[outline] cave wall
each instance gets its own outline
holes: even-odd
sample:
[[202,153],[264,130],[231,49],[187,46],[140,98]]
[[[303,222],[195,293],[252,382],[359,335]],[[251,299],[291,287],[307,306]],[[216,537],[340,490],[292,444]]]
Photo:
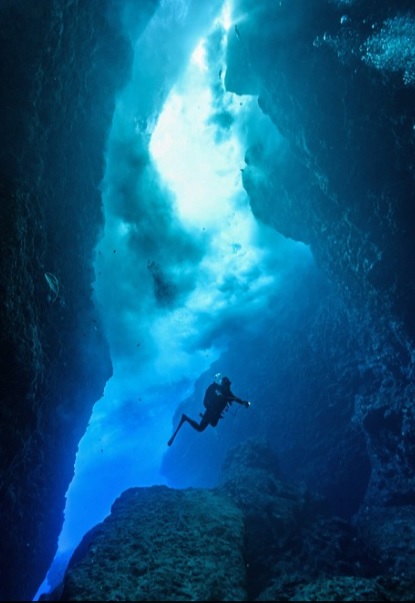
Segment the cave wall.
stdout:
[[[109,1],[50,0],[46,2],[18,1],[2,3],[0,11],[1,79],[0,105],[3,117],[1,121],[0,238],[1,341],[0,384],[0,506],[0,600],[30,600],[35,594],[53,559],[62,525],[66,491],[73,476],[77,446],[85,431],[94,405],[100,398],[112,370],[109,352],[92,299],[93,280],[93,250],[103,224],[99,184],[103,175],[105,141],[112,117],[116,94],[128,76],[132,57],[128,41],[124,38],[119,18],[120,3]],[[142,3],[141,28],[156,6],[156,1]],[[57,279],[52,291],[45,277],[46,272]]]
[[259,144],[247,150],[243,179],[254,214],[286,236],[309,244],[318,264],[338,290],[348,307],[351,328],[359,340],[364,354],[356,368],[363,378],[355,393],[353,419],[360,427],[366,439],[372,471],[366,497],[367,505],[406,504],[415,502],[415,485],[413,470],[415,448],[414,381],[413,261],[415,252],[414,217],[415,77],[412,40],[415,30],[415,17],[412,3],[404,0],[392,4],[367,0],[265,2],[254,9],[251,1],[236,0],[237,23],[229,35],[227,89],[239,93],[258,93],[259,104],[285,138],[286,143],[282,154],[270,156]]

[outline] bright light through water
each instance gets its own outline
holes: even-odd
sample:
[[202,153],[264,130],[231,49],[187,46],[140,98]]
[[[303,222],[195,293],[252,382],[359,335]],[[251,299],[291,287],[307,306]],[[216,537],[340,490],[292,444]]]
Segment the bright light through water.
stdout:
[[179,89],[172,92],[165,106],[153,135],[150,148],[161,175],[175,193],[177,214],[188,227],[198,227],[222,230],[231,222],[231,214],[235,210],[233,196],[242,192],[240,170],[244,166],[243,152],[235,135],[217,143],[215,137],[217,125],[207,123],[213,112],[211,90],[206,87],[204,63],[200,61],[199,46],[187,74],[187,79]]
[[[193,54],[189,67],[182,80],[171,92],[153,134],[150,147],[153,158],[163,179],[174,193],[175,212],[187,229],[192,230],[198,236],[203,233],[205,244],[204,258],[199,267],[200,279],[197,287],[189,298],[186,307],[190,320],[198,322],[198,314],[203,310],[214,312],[237,305],[252,302],[253,293],[264,286],[268,286],[272,278],[259,273],[256,281],[252,281],[252,271],[267,251],[256,246],[255,241],[258,237],[258,225],[252,215],[247,196],[242,186],[241,171],[245,165],[243,149],[236,130],[218,134],[218,126],[212,118],[215,112],[214,102],[207,75],[205,41],[201,40]],[[225,106],[230,115],[237,117],[238,112],[250,110],[257,100],[250,97],[240,97],[223,91]],[[221,283],[232,274],[241,285],[241,290],[249,291],[249,295],[234,299],[224,298],[221,292]]]
[[[251,120],[264,145],[278,145],[277,134],[268,118],[259,111],[256,98],[236,96],[224,90],[224,44],[231,21],[228,7],[214,27],[223,40],[215,46],[209,37],[196,43],[191,59],[167,97],[162,110],[148,137],[149,125],[135,107],[152,105],[151,89],[143,99],[142,90],[148,80],[146,72],[132,82],[118,102],[108,147],[107,168],[103,188],[105,231],[97,249],[95,294],[109,344],[113,366],[113,376],[107,384],[103,398],[96,405],[87,431],[79,446],[74,479],[68,492],[64,525],[59,544],[61,551],[73,547],[87,530],[107,516],[114,500],[125,488],[165,483],[159,472],[177,406],[192,390],[194,382],[217,359],[231,337],[233,325],[257,325],[267,312],[269,297],[275,293],[282,278],[283,255],[291,253],[293,243],[288,244],[275,232],[258,223],[253,217],[241,177],[244,162],[246,124]],[[154,43],[149,29],[149,45]],[[135,109],[139,117],[132,118]]]

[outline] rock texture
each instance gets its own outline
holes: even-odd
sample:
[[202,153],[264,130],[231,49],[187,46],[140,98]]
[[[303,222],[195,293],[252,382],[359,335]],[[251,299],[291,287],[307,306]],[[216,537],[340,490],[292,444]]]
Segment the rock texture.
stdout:
[[159,601],[178,600],[223,601],[246,600],[246,583],[244,553],[244,525],[242,513],[229,499],[212,491],[192,489],[186,490],[172,490],[164,486],[148,488],[136,488],[126,491],[115,501],[109,517],[86,535],[73,556],[66,575],[60,600],[102,600]]
[[235,3],[237,33],[230,36],[227,78],[228,89],[245,93],[243,73],[249,73],[247,91],[255,87],[262,110],[269,116],[285,141],[279,153],[267,153],[259,142],[248,149],[243,179],[255,215],[287,236],[309,244],[318,263],[334,284],[349,307],[349,321],[362,346],[364,381],[355,401],[354,419],[365,434],[372,470],[365,501],[371,505],[415,503],[415,486],[413,470],[415,443],[413,396],[414,321],[413,310],[415,239],[414,190],[415,158],[415,99],[413,54],[406,38],[415,32],[415,19],[411,3],[405,0],[395,3],[365,1],[265,2],[253,13],[250,1],[240,0]]
[[[414,583],[413,572],[399,577],[404,566],[408,569],[412,559],[412,547],[409,537],[400,547],[400,560],[396,563],[391,559],[396,551],[396,537],[388,550],[386,537],[381,547],[374,548],[369,533],[374,524],[367,524],[368,532],[327,513],[325,500],[302,485],[283,481],[279,478],[272,450],[263,442],[252,439],[231,451],[226,459],[220,487],[208,490],[196,489],[174,490],[166,487],[134,488],[123,493],[114,504],[108,518],[87,534],[73,555],[62,584],[52,594],[43,596],[41,600],[124,600],[147,601],[153,600],[280,601],[319,600],[411,600]],[[386,566],[384,554],[391,556]]]
[[103,149],[114,106],[114,95],[127,76],[131,56],[119,25],[109,19],[110,2],[81,2],[69,0],[38,1],[3,2],[0,11],[1,80],[0,105],[2,111],[0,162],[0,285],[1,321],[0,344],[0,532],[0,600],[30,600],[35,594],[55,554],[62,525],[66,491],[73,476],[75,456],[79,442],[86,429],[94,403],[99,400],[112,370],[108,349],[91,297],[93,280],[92,253],[102,225],[101,201],[99,187],[103,171]]

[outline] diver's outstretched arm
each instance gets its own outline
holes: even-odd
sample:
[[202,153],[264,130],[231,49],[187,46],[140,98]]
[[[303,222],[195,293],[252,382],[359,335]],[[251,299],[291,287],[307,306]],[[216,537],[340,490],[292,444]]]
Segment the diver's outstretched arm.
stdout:
[[248,407],[250,406],[250,402],[249,401],[245,401],[238,397],[233,394],[228,395],[230,396],[226,396],[228,402],[236,402],[240,404],[246,406],[244,407]]

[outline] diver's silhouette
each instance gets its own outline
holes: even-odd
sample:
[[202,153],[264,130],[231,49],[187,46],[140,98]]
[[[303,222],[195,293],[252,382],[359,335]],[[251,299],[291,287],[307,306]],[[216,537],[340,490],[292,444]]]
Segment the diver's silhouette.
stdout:
[[184,423],[187,422],[196,430],[200,432],[204,431],[208,425],[215,427],[220,419],[223,418],[223,413],[232,402],[236,402],[246,407],[250,407],[250,402],[242,400],[233,393],[230,388],[231,382],[225,375],[222,379],[218,373],[213,383],[209,385],[206,390],[203,403],[206,409],[201,418],[200,424],[183,413],[177,428],[168,442],[168,445],[171,446],[178,432]]

